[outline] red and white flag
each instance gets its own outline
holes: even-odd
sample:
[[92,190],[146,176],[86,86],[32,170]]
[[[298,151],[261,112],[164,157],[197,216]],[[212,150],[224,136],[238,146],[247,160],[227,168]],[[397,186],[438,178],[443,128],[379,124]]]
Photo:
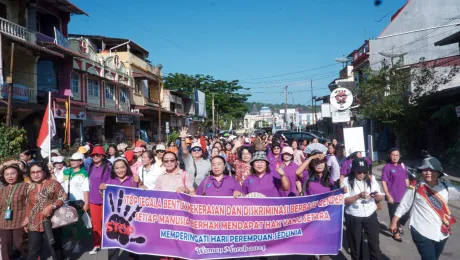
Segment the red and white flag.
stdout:
[[37,142],[37,146],[41,148],[41,154],[43,158],[45,158],[49,156],[51,149],[51,141],[54,136],[55,136],[56,132],[55,122],[54,118],[53,113],[51,110],[51,93],[49,93],[49,100],[48,105],[45,112],[41,126]]

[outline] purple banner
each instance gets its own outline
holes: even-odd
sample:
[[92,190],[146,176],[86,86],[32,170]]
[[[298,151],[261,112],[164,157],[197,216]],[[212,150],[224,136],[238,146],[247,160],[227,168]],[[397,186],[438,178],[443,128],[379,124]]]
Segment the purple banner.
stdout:
[[336,255],[341,248],[342,242],[343,191],[339,190],[314,196],[282,198],[245,198],[192,196],[170,192],[144,190],[114,186],[107,186],[104,196],[103,235],[102,243],[104,248],[120,248],[134,253],[193,259],[217,259],[264,256],[285,255]]

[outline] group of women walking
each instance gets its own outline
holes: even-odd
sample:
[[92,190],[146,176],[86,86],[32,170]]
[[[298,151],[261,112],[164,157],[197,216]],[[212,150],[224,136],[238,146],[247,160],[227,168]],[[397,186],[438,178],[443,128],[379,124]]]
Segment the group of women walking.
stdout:
[[[382,170],[382,192],[376,178],[371,175],[371,163],[358,151],[350,149],[348,158],[344,156],[344,147],[336,143],[328,145],[326,154],[316,149],[305,154],[296,140],[288,144],[282,140],[277,141],[248,143],[244,138],[233,138],[224,143],[216,142],[212,144],[210,155],[211,171],[195,186],[195,177],[180,168],[179,153],[172,142],[167,148],[160,143],[153,151],[142,147],[120,153],[115,145],[109,147],[107,153],[102,146],[96,146],[91,149],[80,149],[68,159],[68,166],[62,156],[53,153],[51,166],[25,157],[26,161],[9,161],[0,165],[0,180],[4,186],[0,188],[0,210],[0,221],[1,259],[12,259],[13,248],[29,259],[37,259],[42,252],[42,245],[45,240],[53,259],[63,259],[65,249],[79,254],[82,250],[81,242],[92,234],[93,248],[89,253],[96,254],[101,250],[102,230],[102,193],[108,185],[115,185],[145,189],[180,192],[196,196],[231,196],[238,198],[246,195],[272,197],[306,196],[325,193],[342,187],[345,193],[345,209],[344,218],[351,259],[367,259],[362,254],[363,236],[367,237],[370,259],[382,259],[379,244],[379,224],[377,216],[378,201],[386,200],[392,221],[389,229],[396,241],[402,241],[404,226],[408,219],[413,239],[423,259],[438,259],[448,237],[452,221],[447,203],[449,199],[460,199],[459,189],[439,178],[444,175],[439,161],[434,158],[427,159],[419,169],[423,178],[419,183],[410,186],[406,166],[400,162],[400,153],[398,149],[391,149],[388,154],[388,162]],[[50,240],[44,224],[53,216],[53,212],[66,204],[72,205],[78,210],[79,220],[76,224],[52,230],[54,241]],[[119,250],[109,250],[109,259],[118,259]],[[81,220],[85,217],[91,217],[91,226]],[[139,256],[129,254],[134,260]],[[27,247],[24,243],[26,236],[28,240]],[[327,255],[319,259],[330,259]]]

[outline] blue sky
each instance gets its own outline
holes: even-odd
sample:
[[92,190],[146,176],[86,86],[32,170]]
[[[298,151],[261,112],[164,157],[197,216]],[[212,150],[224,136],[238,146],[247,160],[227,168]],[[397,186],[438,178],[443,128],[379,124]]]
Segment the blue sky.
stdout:
[[[149,59],[155,64],[162,64],[164,73],[209,74],[217,79],[230,80],[239,79],[243,86],[252,89],[244,92],[253,94],[249,100],[270,103],[284,103],[284,86],[289,85],[289,103],[311,104],[310,78],[316,79],[313,82],[314,95],[328,95],[327,84],[337,77],[341,64],[334,65],[334,59],[346,55],[363,44],[364,40],[378,36],[390,21],[390,18],[407,0],[386,0],[378,7],[374,6],[373,0],[286,0],[282,1],[262,0],[169,0],[159,1],[155,0],[107,1],[71,0],[74,4],[86,11],[90,16],[73,16],[69,28],[69,33],[79,33],[101,35],[131,39],[150,51]],[[321,69],[305,71],[326,65],[332,65]]]

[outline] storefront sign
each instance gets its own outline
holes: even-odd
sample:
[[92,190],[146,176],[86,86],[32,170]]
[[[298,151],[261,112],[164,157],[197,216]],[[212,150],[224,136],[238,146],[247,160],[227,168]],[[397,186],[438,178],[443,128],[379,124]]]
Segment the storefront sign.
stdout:
[[117,114],[116,118],[116,122],[119,123],[133,123],[133,116],[129,115],[119,114]]
[[333,90],[331,94],[330,95],[330,102],[333,107],[338,110],[344,110],[349,109],[353,102],[353,96],[351,91],[345,88],[338,88],[334,90]]
[[[82,107],[79,107],[71,106],[70,111],[70,119],[75,120],[86,120],[86,109]],[[65,119],[66,115],[66,112],[65,103],[55,102],[54,107],[54,117],[57,118],[61,119]]]
[[165,133],[168,134],[170,133],[169,122],[165,122]]
[[[12,87],[12,100],[24,102],[28,102],[29,101],[29,97],[30,89],[26,86],[18,84],[14,84]],[[1,87],[1,98],[4,99],[8,99],[8,84],[4,83]]]
[[88,112],[87,114],[87,118],[84,122],[83,120],[84,126],[96,126],[100,125],[103,126],[104,124],[105,119],[105,115],[104,113],[94,112]]
[[332,122],[334,123],[349,122],[350,120],[351,114],[350,110],[345,110],[343,111],[333,111],[332,114]]

